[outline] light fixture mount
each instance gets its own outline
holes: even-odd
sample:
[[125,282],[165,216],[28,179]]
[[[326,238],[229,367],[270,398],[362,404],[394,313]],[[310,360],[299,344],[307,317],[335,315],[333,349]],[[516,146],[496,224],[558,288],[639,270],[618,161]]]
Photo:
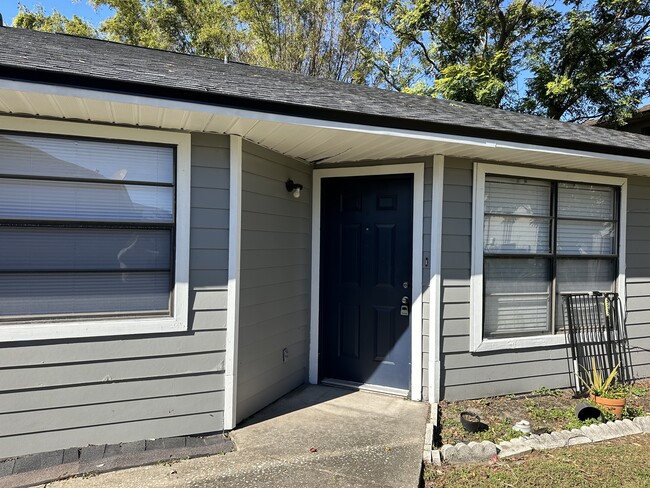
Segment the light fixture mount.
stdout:
[[292,179],[288,179],[285,183],[285,187],[288,192],[292,193],[294,198],[299,198],[302,190],[303,190],[303,185],[298,183],[295,183]]

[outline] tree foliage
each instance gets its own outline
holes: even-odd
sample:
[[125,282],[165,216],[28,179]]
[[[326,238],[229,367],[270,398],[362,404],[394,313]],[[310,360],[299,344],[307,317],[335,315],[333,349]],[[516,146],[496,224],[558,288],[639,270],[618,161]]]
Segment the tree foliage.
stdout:
[[561,3],[535,2],[528,0],[367,0],[366,11],[376,24],[374,49],[366,52],[375,69],[373,84],[456,100],[538,114],[557,119],[578,120],[603,117],[620,124],[648,94],[650,14],[650,0],[565,0]]
[[612,125],[623,123],[642,99],[650,94],[650,0],[88,0],[94,7],[107,6],[114,12],[97,29],[76,16],[69,19],[55,11],[48,16],[41,6],[31,11],[23,6],[14,21],[16,27],[62,32],[199,55],[230,59],[309,75],[366,84],[425,95],[526,112],[564,120],[606,118]]
[[365,66],[359,48],[367,42],[369,21],[359,13],[360,0],[240,0],[235,2],[236,14],[248,36],[249,57],[254,63],[304,74],[348,81],[363,79],[364,75],[358,73]]
[[[545,19],[546,8],[533,6],[530,0],[516,0],[509,2],[489,0],[368,0],[367,12],[375,20],[376,48],[371,54],[378,77],[374,80],[377,85],[385,84],[395,89],[419,92],[456,100],[497,107],[506,106],[514,83],[529,52],[531,36]],[[386,44],[385,39],[393,39],[391,46]]]
[[526,84],[526,91],[519,109],[556,119],[581,120],[592,118],[605,118],[615,125],[620,124],[631,115],[642,99],[650,93],[648,89],[648,76],[650,72],[650,2],[646,0],[599,0],[589,3],[582,0],[565,0],[565,5],[571,9],[563,14],[555,13],[546,33],[539,39],[535,50],[528,60],[528,66],[532,73]]
[[243,35],[238,30],[233,6],[219,1],[197,0],[89,0],[94,7],[107,6],[114,12],[112,16],[103,21],[98,29],[107,40],[159,49],[170,50],[190,54],[223,58],[224,56],[237,57],[242,49]]
[[14,27],[37,30],[56,33],[62,33],[86,37],[97,37],[98,32],[92,25],[81,18],[75,15],[70,19],[55,10],[51,14],[47,14],[42,6],[37,6],[34,10],[30,10],[23,5],[20,5],[18,13],[14,19],[13,24]]
[[[368,21],[355,13],[361,0],[120,0],[89,0],[97,8],[103,6],[109,7],[114,14],[102,22],[95,34],[113,41],[204,56],[223,58],[310,75],[345,81],[364,79],[365,74],[357,74],[365,67],[359,48],[367,38]],[[33,12],[23,7],[21,11],[22,17],[18,26],[60,32],[46,25],[43,9],[39,7]],[[64,17],[55,11],[49,19],[60,23]],[[22,18],[39,19],[26,24]]]

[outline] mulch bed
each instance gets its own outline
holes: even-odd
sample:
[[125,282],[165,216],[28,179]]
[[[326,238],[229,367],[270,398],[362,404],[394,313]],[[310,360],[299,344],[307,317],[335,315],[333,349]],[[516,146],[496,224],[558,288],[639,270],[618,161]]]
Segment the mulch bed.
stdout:
[[[541,433],[576,428],[595,421],[580,422],[575,416],[575,406],[584,399],[575,398],[573,390],[555,390],[541,389],[527,394],[511,395],[450,402],[446,401],[440,402],[440,427],[436,441],[436,445],[451,444],[463,442],[488,440],[497,443],[523,434],[512,430],[512,426],[522,419],[530,422],[533,433]],[[624,419],[650,414],[650,380],[643,380],[635,383],[628,398]],[[469,433],[464,430],[460,422],[460,414],[464,411],[470,411],[480,415],[481,421],[489,427],[487,431],[476,433]]]

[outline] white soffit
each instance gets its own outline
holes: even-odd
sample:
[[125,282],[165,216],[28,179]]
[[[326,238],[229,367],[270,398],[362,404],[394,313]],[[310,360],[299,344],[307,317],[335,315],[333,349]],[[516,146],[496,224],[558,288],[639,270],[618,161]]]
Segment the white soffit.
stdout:
[[160,99],[5,80],[0,80],[0,113],[31,116],[37,116],[164,129],[239,135],[255,143],[291,157],[314,163],[337,163],[367,160],[384,160],[438,154],[455,157],[576,170],[644,176],[650,176],[650,160],[499,141],[348,124]]

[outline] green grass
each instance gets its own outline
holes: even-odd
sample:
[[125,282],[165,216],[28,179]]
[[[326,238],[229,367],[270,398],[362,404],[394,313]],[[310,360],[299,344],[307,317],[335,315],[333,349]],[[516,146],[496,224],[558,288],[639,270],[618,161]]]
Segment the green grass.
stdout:
[[528,401],[526,404],[526,408],[533,420],[541,423],[559,421],[563,420],[569,421],[573,419],[575,415],[574,412],[574,408],[544,407],[538,405],[533,401]]
[[487,440],[497,444],[501,442],[525,435],[521,432],[512,429],[513,421],[508,418],[504,418],[500,423],[490,426],[488,430],[476,434],[479,442]]
[[559,390],[553,390],[546,387],[541,387],[532,391],[532,394],[538,395],[555,396],[561,396],[563,391]]
[[426,466],[424,476],[427,488],[440,487],[508,487],[527,488],[547,487],[560,488],[589,487],[650,487],[650,435],[643,435],[596,444],[538,452],[517,460],[493,461],[482,465],[438,468],[433,466]]

